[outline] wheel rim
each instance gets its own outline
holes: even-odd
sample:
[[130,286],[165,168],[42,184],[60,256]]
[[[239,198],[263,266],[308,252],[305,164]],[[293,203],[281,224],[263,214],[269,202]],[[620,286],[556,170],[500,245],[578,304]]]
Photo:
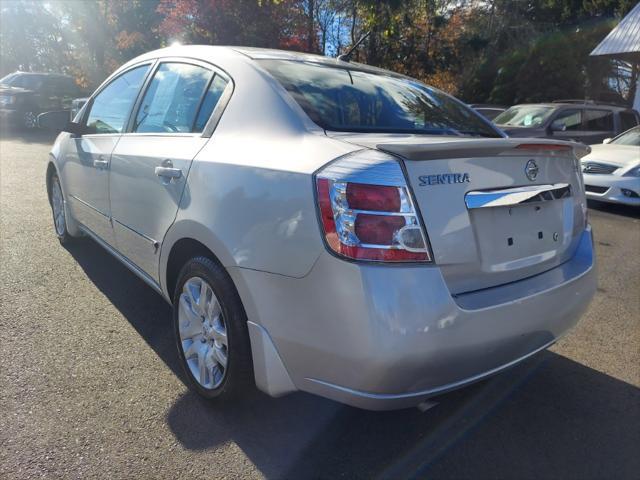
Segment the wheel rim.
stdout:
[[24,123],[25,127],[31,129],[31,128],[35,128],[37,122],[37,118],[34,112],[26,112],[24,115]]
[[188,367],[193,377],[204,389],[215,389],[223,382],[226,373],[228,361],[228,342],[226,325],[224,320],[220,303],[210,285],[203,279],[199,277],[192,277],[185,283],[179,299],[178,321],[181,346]]
[[60,185],[57,179],[53,182],[52,191],[52,205],[55,229],[58,236],[61,236],[65,234],[66,223],[65,222],[65,215],[63,197]]

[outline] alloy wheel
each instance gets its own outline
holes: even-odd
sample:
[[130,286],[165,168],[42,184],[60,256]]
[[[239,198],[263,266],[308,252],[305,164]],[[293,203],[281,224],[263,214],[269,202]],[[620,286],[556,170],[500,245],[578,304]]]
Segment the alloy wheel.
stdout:
[[60,185],[59,180],[55,177],[52,188],[51,200],[54,220],[54,224],[57,235],[61,237],[65,234],[66,225],[63,196]]
[[191,277],[184,285],[179,300],[179,307],[178,316],[181,347],[189,370],[200,386],[207,389],[214,389],[221,385],[225,377],[228,361],[228,342],[227,331],[220,303],[208,282],[199,277]]
[[28,129],[34,129],[37,125],[37,117],[35,113],[31,111],[25,113],[23,119],[24,123],[24,127]]

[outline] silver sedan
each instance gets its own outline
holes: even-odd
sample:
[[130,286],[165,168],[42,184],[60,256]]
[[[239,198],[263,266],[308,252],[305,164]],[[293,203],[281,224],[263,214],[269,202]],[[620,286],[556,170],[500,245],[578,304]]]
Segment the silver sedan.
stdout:
[[[438,90],[395,73],[348,61],[281,51],[231,47],[179,46],[147,53],[123,65],[101,85],[57,139],[51,151],[46,178],[56,234],[62,243],[84,235],[98,242],[173,305],[177,351],[194,391],[223,402],[256,386],[273,397],[302,390],[368,409],[403,408],[498,372],[553,344],[576,323],[596,290],[593,246],[578,158],[583,152],[576,143],[536,139],[508,139],[468,106]],[[41,125],[56,123],[53,113],[40,116]]]

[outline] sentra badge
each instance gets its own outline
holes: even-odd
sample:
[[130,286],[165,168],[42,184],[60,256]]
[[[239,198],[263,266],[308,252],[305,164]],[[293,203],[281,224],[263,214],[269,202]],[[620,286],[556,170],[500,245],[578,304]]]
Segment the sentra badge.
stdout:
[[470,178],[468,173],[448,173],[444,174],[440,174],[428,175],[419,176],[419,186],[441,185],[448,184],[455,184],[468,183],[470,182]]

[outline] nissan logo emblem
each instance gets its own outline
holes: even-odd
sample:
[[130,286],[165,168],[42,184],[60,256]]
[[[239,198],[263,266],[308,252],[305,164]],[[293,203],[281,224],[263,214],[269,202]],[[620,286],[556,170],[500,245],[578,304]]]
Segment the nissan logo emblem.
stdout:
[[534,181],[537,177],[539,170],[539,168],[536,163],[533,159],[530,159],[526,164],[525,169],[525,173],[527,177],[530,181]]

